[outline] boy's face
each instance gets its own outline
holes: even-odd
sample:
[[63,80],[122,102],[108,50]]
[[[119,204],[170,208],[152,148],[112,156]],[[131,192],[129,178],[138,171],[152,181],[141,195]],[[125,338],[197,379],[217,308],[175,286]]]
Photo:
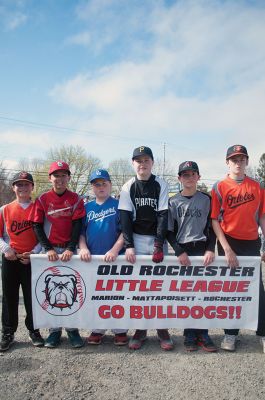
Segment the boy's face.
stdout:
[[66,189],[70,180],[70,176],[67,171],[63,170],[59,170],[54,172],[49,176],[49,179],[52,184],[55,193],[60,194],[64,193],[64,192]]
[[183,188],[190,189],[196,189],[197,185],[198,180],[199,182],[200,176],[197,171],[189,170],[184,172],[180,174],[178,180],[182,183],[183,187]]
[[30,200],[32,192],[34,188],[33,184],[29,182],[25,181],[16,181],[13,186],[13,190],[16,196],[16,199],[20,202],[26,202]]
[[241,176],[245,174],[245,171],[248,164],[248,159],[246,156],[242,155],[235,155],[237,156],[230,157],[226,162],[229,168],[230,173],[233,175],[237,176]]
[[151,175],[151,173],[154,162],[151,157],[147,156],[148,155],[144,155],[142,156],[136,157],[132,162],[133,167],[136,173],[138,179],[144,180],[148,180]]
[[97,200],[101,202],[104,202],[110,195],[112,186],[110,181],[100,178],[99,179],[95,179],[92,183],[92,188]]

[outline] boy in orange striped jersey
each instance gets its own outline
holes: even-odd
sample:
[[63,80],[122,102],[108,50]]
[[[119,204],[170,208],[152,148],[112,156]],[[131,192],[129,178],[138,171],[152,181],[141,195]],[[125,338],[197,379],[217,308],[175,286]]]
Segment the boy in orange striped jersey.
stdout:
[[14,176],[12,183],[12,187],[16,197],[15,201],[3,206],[0,210],[0,249],[2,253],[2,288],[3,292],[2,309],[2,338],[0,346],[0,351],[4,351],[8,350],[14,339],[14,334],[17,330],[18,320],[19,287],[22,287],[24,302],[26,313],[25,324],[29,332],[29,336],[34,346],[43,346],[44,342],[38,330],[34,330],[32,312],[31,285],[31,273],[30,254],[39,252],[40,248],[33,230],[29,216],[33,207],[31,196],[34,186],[32,175],[23,171]]
[[[218,255],[225,255],[229,267],[234,268],[239,265],[237,256],[259,256],[261,244],[258,229],[260,225],[263,235],[265,232],[265,191],[259,182],[245,175],[249,159],[247,149],[241,145],[235,145],[228,148],[226,158],[226,162],[229,169],[229,173],[225,179],[218,182],[213,186],[212,193],[212,225],[218,239]],[[260,277],[259,304],[259,317],[257,333],[261,338],[264,354],[265,352],[265,300],[263,283]],[[224,339],[221,344],[222,349],[235,352],[238,329],[226,329]],[[262,260],[265,261],[265,253],[262,253]]]

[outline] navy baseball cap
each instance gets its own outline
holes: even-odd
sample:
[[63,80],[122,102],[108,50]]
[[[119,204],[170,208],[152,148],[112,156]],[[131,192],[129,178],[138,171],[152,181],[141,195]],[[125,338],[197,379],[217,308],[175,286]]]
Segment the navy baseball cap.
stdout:
[[90,176],[90,180],[89,178],[90,183],[97,179],[104,179],[110,181],[111,181],[109,174],[106,170],[102,169],[98,169],[98,170],[93,171]]
[[227,151],[226,158],[227,159],[228,159],[236,155],[243,155],[247,157],[249,157],[248,154],[246,147],[242,145],[234,145],[230,147],[229,147]]
[[12,181],[12,185],[19,181],[26,181],[33,184],[34,186],[34,183],[33,176],[29,173],[25,171],[23,171],[16,173],[13,177]]
[[135,148],[133,152],[132,160],[133,160],[137,157],[145,155],[149,156],[153,161],[153,155],[152,150],[148,147],[144,146],[140,146],[140,147]]
[[197,172],[199,175],[199,169],[197,163],[193,161],[186,161],[182,163],[179,166],[178,174],[180,175],[185,171],[189,171],[189,170]]

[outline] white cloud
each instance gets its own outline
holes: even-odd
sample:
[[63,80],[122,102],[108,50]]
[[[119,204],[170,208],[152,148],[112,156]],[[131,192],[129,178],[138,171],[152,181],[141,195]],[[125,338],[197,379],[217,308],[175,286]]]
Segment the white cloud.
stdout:
[[9,15],[6,22],[6,26],[7,30],[14,30],[25,23],[26,22],[28,18],[27,15],[20,13],[16,13],[12,15]]
[[[142,138],[143,143],[156,146],[161,149],[161,142],[167,142],[168,157],[175,163],[184,159],[196,159],[204,167],[208,167],[208,176],[214,178],[226,170],[224,159],[227,146],[238,143],[245,144],[249,149],[250,157],[256,164],[264,149],[261,145],[265,123],[263,108],[265,101],[265,49],[264,45],[265,33],[265,7],[254,7],[246,3],[209,1],[179,1],[170,8],[164,6],[162,2],[146,2],[153,5],[152,12],[147,13],[142,33],[152,36],[147,42],[145,56],[138,58],[143,48],[140,35],[135,32],[140,22],[136,19],[143,13],[135,8],[131,11],[129,22],[129,31],[135,35],[130,41],[130,48],[141,48],[140,52],[132,52],[127,59],[103,66],[99,70],[77,75],[63,83],[58,83],[51,92],[54,101],[70,106],[73,111],[83,114],[81,128],[123,137],[123,143],[134,138],[136,143],[126,145],[118,143],[123,148],[140,144],[138,138]],[[110,6],[117,5],[117,1],[91,1],[80,13],[85,22],[99,12],[99,21],[109,21],[110,15],[115,17],[111,39],[116,40],[122,36],[125,24],[117,25],[120,16],[116,16]],[[99,145],[99,137],[89,139],[94,151]],[[111,145],[99,148],[105,158],[110,151]],[[101,29],[99,24],[91,31],[92,38],[95,31]],[[128,13],[124,11],[120,15]]]
[[91,35],[90,33],[85,31],[70,37],[66,39],[65,43],[68,44],[74,44],[78,45],[87,46],[91,44]]

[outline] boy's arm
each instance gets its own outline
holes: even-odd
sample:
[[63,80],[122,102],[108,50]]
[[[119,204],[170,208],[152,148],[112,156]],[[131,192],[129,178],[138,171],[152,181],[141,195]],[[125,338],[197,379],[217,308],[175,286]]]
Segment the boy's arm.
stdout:
[[124,240],[124,244],[126,249],[125,254],[126,258],[128,262],[135,263],[136,259],[134,246],[133,233],[133,212],[125,210],[120,210],[120,217],[122,232]]
[[212,219],[212,226],[218,240],[223,248],[227,262],[228,266],[232,268],[239,266],[239,263],[235,253],[234,252],[230,246],[219,223],[220,222],[216,219]]
[[103,259],[107,262],[111,262],[115,261],[115,260],[119,254],[120,250],[123,248],[124,244],[123,234],[121,233],[112,248],[105,254]]
[[15,250],[11,248],[7,242],[4,239],[5,223],[3,215],[3,206],[0,210],[0,250],[5,256],[8,260],[16,260],[17,258]]
[[154,243],[154,249],[152,259],[153,262],[158,263],[162,262],[164,257],[163,250],[163,245],[166,238],[167,232],[168,214],[168,210],[162,210],[157,212],[157,234]]
[[79,248],[80,250],[79,255],[81,260],[84,261],[88,262],[91,261],[91,254],[88,248],[86,243],[86,239],[84,235],[82,234],[81,233],[79,240]]
[[[260,219],[259,223],[262,231],[262,233],[265,239],[265,214],[263,214],[260,218]],[[265,263],[265,252],[263,248],[262,249],[262,254],[261,258],[263,262],[264,261]]]
[[207,222],[206,226],[204,230],[204,233],[207,239],[206,240],[206,252],[205,250],[203,262],[204,266],[208,266],[209,265],[214,261],[215,257],[216,236],[212,227],[211,212],[211,210],[210,210],[207,218]]
[[56,252],[49,241],[45,233],[43,223],[41,223],[33,222],[33,229],[38,240],[41,245],[44,249],[48,257],[48,260],[51,261],[57,261],[59,258],[58,254]]
[[82,227],[82,219],[84,218],[80,218],[72,220],[72,229],[71,238],[67,245],[66,250],[61,254],[60,259],[65,262],[70,261],[73,255],[75,250],[76,250],[77,244],[79,240]]

